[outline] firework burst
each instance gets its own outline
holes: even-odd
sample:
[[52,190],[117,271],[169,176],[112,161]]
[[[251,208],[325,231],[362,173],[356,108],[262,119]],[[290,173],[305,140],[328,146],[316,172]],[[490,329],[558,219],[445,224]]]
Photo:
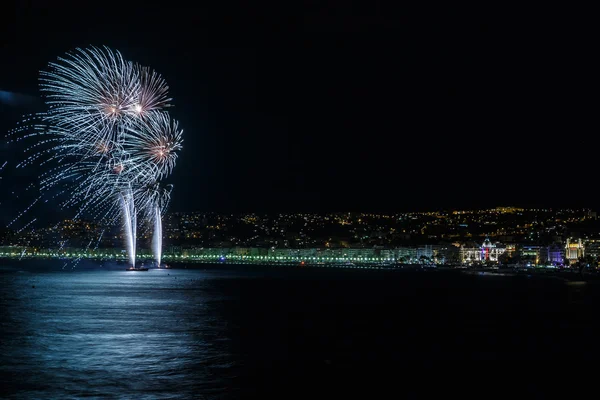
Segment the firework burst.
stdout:
[[144,118],[137,119],[127,127],[125,135],[125,152],[130,155],[130,163],[137,168],[145,171],[152,170],[149,175],[154,177],[158,180],[170,175],[175,165],[178,154],[182,147],[182,132],[178,127],[177,121],[171,119],[168,113],[155,111],[150,113]]
[[163,109],[170,106],[171,99],[168,96],[168,86],[163,78],[154,71],[147,67],[136,65],[136,69],[139,82],[139,86],[136,95],[136,103],[133,107],[133,111],[134,115],[143,116],[152,111]]
[[64,208],[75,208],[77,219],[85,214],[105,223],[114,224],[120,217],[135,218],[138,213],[145,219],[151,219],[155,225],[156,216],[164,213],[170,198],[171,186],[164,187],[160,182],[171,174],[182,146],[182,132],[177,123],[163,109],[170,106],[167,82],[152,69],[125,60],[119,52],[106,48],[91,47],[87,49],[77,49],[49,65],[49,70],[41,72],[40,85],[48,108],[47,112],[32,117],[27,123],[28,129],[19,129],[9,136],[13,141],[25,139],[35,141],[27,150],[27,158],[17,166],[42,165],[46,170],[38,177],[40,193],[55,197],[59,194],[67,197],[59,204]]

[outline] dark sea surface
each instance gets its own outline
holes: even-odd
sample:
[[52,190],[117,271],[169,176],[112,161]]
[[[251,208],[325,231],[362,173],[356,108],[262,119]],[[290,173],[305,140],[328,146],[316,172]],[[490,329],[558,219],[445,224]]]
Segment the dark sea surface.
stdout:
[[360,398],[436,398],[440,395],[477,398],[552,397],[557,389],[575,390],[593,381],[600,364],[597,350],[600,288],[598,283],[519,277],[467,276],[459,273],[350,270],[335,269],[198,265],[185,269],[127,272],[121,267],[82,265],[74,270],[62,270],[58,263],[34,263],[0,260],[0,397],[22,399],[121,398],[125,399]]

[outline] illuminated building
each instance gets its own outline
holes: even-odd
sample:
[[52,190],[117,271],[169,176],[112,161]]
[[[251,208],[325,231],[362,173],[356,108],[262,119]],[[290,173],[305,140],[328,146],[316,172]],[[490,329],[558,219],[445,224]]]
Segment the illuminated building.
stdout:
[[461,247],[460,252],[461,263],[484,262],[497,262],[500,255],[506,251],[506,248],[502,247],[498,247],[490,241],[487,237],[480,248],[469,248]]
[[519,252],[522,262],[528,264],[532,264],[537,265],[540,261],[540,253],[543,253],[542,247],[539,245],[534,245],[526,244],[521,246]]
[[540,249],[539,256],[539,261],[543,263],[554,264],[562,264],[564,261],[564,250],[561,246],[557,245],[551,245]]
[[585,248],[585,252],[586,256],[590,256],[595,259],[600,259],[600,240],[598,239],[592,239],[587,241]]
[[505,248],[506,254],[507,252],[509,256],[512,256],[513,254],[517,249],[515,244],[507,244]]
[[565,249],[565,258],[571,262],[577,261],[581,257],[583,257],[584,253],[584,248],[581,239],[577,239],[576,241],[571,239],[567,239]]
[[429,259],[433,259],[434,255],[433,248],[431,245],[424,245],[426,246],[417,248],[417,251],[416,258],[419,259],[422,257],[428,258]]

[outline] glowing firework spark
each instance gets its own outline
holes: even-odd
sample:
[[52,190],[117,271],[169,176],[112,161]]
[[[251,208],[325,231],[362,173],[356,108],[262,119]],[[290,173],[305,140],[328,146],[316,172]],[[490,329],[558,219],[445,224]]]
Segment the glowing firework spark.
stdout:
[[168,96],[168,86],[162,77],[149,68],[136,65],[136,69],[139,79],[140,84],[137,91],[136,102],[133,108],[134,115],[135,114],[143,116],[149,112],[162,109],[162,108],[169,107],[171,99]]
[[[182,133],[176,121],[161,109],[169,106],[168,87],[164,79],[153,70],[125,60],[119,52],[106,48],[92,47],[88,49],[78,49],[50,64],[50,70],[41,73],[40,85],[50,111],[29,118],[26,125],[29,129],[20,128],[8,136],[12,141],[36,140],[26,151],[29,155],[16,167],[21,168],[31,165],[43,165],[47,170],[39,176],[39,186],[42,196],[66,196],[60,207],[76,208],[76,219],[85,214],[103,223],[114,224],[121,216],[125,222],[128,252],[135,262],[135,225],[138,212],[156,230],[162,231],[160,220],[168,204],[171,188],[161,188],[160,181],[172,173],[178,154],[182,147]],[[10,223],[12,224],[37,202],[39,198]],[[155,232],[155,237],[162,237],[162,232]]]
[[138,168],[152,169],[155,178],[160,179],[169,175],[172,171],[175,165],[178,151],[182,148],[182,131],[178,129],[178,124],[175,120],[171,120],[168,113],[163,112],[153,112],[148,114],[145,118],[137,120],[127,127],[125,138],[125,150],[130,157],[130,162]]

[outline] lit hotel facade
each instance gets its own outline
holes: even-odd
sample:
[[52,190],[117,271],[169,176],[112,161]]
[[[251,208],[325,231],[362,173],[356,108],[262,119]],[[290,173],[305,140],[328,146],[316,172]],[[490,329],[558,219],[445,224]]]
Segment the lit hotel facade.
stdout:
[[572,263],[578,261],[579,258],[584,256],[584,247],[581,239],[574,240],[569,238],[566,242],[565,251],[565,258]]
[[466,264],[472,263],[487,262],[498,262],[499,257],[506,251],[506,247],[498,247],[494,244],[490,242],[490,240],[486,238],[481,247],[468,248],[464,247],[460,247],[460,257],[461,263]]

